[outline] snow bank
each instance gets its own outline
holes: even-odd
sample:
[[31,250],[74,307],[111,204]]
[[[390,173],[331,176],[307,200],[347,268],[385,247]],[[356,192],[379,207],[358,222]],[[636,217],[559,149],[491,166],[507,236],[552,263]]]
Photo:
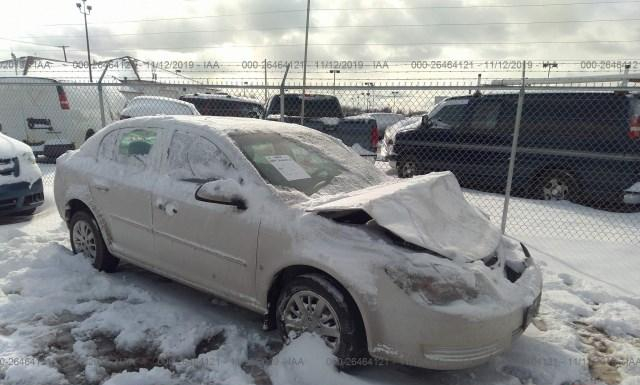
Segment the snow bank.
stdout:
[[62,374],[57,370],[47,366],[37,365],[27,365],[23,366],[10,366],[6,371],[3,384],[8,385],[55,385],[68,383],[67,382]]
[[272,359],[272,363],[267,369],[273,384],[282,385],[363,385],[368,383],[336,369],[336,357],[332,355],[331,351],[320,337],[314,334],[304,333],[298,338],[294,340]]
[[594,315],[586,319],[586,321],[604,330],[608,334],[614,336],[621,336],[630,335],[640,339],[640,308],[623,301],[614,302],[602,304]]
[[155,367],[150,370],[145,369],[141,369],[137,372],[126,372],[115,375],[105,382],[104,385],[173,385],[179,383],[173,379],[171,371],[159,367]]

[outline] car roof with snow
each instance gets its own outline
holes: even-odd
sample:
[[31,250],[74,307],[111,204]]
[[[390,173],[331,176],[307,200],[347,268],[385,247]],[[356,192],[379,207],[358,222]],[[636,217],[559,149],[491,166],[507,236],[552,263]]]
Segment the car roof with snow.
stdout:
[[105,127],[86,141],[81,150],[91,153],[96,153],[103,137],[114,130],[125,128],[139,128],[151,127],[172,129],[178,126],[191,132],[212,133],[222,136],[232,133],[254,133],[258,132],[265,133],[303,132],[308,135],[324,135],[317,131],[300,125],[266,120],[235,117],[205,116],[175,115],[159,115],[132,118],[115,122]]
[[257,101],[252,99],[239,97],[235,97],[225,93],[196,93],[192,94],[187,94],[180,96],[181,101],[182,100],[190,101],[192,99],[202,99],[221,100],[225,100],[229,101],[238,102],[250,103],[262,106],[262,104]]

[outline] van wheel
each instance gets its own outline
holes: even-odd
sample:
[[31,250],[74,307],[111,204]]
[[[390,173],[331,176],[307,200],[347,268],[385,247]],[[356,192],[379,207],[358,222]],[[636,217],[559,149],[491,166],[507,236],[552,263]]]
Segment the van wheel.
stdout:
[[85,137],[85,141],[87,140],[95,134],[95,131],[92,129],[88,129],[86,132]]
[[553,200],[557,201],[564,200],[573,200],[577,194],[577,188],[574,177],[569,172],[562,170],[552,170],[545,173],[540,179],[536,191],[538,197],[544,200]]
[[403,162],[398,162],[397,169],[397,173],[400,178],[410,178],[416,175],[417,175],[417,168],[416,163],[412,160],[408,160]]
[[70,241],[73,253],[77,254],[81,253],[90,260],[93,266],[100,271],[111,272],[115,271],[119,262],[119,259],[111,255],[104,242],[97,223],[92,215],[84,211],[78,211],[72,217],[69,223],[70,235]]
[[357,312],[354,307],[342,292],[322,276],[314,274],[298,276],[284,288],[277,302],[277,327],[285,343],[296,338],[305,332],[316,333],[321,337],[336,356],[341,359],[360,357],[363,355],[364,340],[359,325]]

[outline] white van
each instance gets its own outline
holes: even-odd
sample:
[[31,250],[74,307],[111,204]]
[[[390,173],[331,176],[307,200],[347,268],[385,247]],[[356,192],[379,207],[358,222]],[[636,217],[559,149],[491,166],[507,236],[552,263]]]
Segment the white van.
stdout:
[[[97,85],[68,86],[51,78],[29,77],[0,77],[0,129],[4,134],[31,145],[37,155],[41,154],[54,159],[67,150],[77,148],[89,137],[102,128]],[[107,124],[118,119],[118,113],[125,104],[125,97],[110,87],[105,87],[103,94],[105,109],[105,119]]]

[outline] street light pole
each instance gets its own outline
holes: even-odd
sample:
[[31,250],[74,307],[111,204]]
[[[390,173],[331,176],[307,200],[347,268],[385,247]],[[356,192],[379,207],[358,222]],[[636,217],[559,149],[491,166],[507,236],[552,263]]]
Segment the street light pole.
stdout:
[[333,74],[333,93],[335,97],[336,91],[336,74],[341,72],[340,71],[340,70],[331,69],[330,71],[329,69],[329,73]]
[[364,84],[372,89],[371,90],[370,92],[367,92],[367,112],[369,112],[369,96],[371,96],[371,105],[374,105],[373,90],[373,88],[375,84],[372,82],[365,82]]
[[552,68],[558,68],[558,63],[556,62],[552,62],[546,61],[548,62],[543,62],[543,68],[548,68],[548,78],[550,78],[550,72]]
[[93,82],[92,77],[91,59],[90,50],[88,31],[87,19],[87,15],[91,14],[92,6],[85,4],[87,0],[82,0],[82,3],[75,3],[80,13],[84,15],[85,33],[86,40],[87,54],[88,59],[89,77],[90,82]]
[[393,109],[397,114],[396,105],[396,97],[399,93],[399,91],[392,91],[393,99]]

